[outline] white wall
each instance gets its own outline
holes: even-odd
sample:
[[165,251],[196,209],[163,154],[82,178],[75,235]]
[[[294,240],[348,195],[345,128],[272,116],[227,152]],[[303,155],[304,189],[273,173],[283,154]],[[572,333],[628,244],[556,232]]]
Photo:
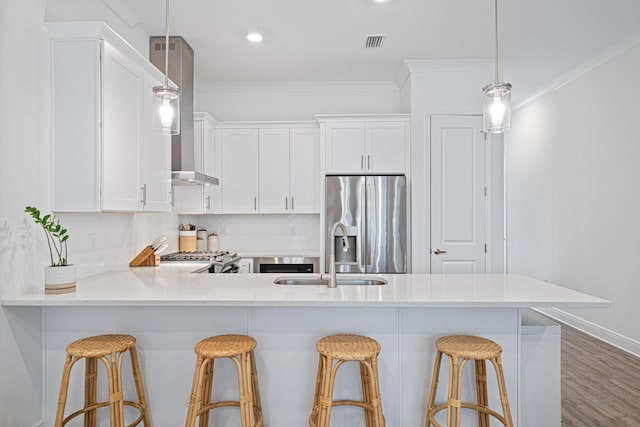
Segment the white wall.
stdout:
[[[408,61],[410,71],[411,109],[412,120],[411,127],[411,166],[413,183],[412,188],[412,272],[417,273],[430,273],[430,267],[430,169],[430,119],[433,114],[454,114],[482,115],[482,87],[494,79],[493,71],[482,63],[459,61]],[[503,151],[502,138],[493,136],[490,140],[493,169],[491,177],[491,200],[493,216],[490,246],[493,272],[498,273],[503,270],[502,260],[504,255],[503,242],[503,190],[502,163]]]
[[195,111],[205,111],[222,121],[302,121],[313,120],[315,114],[328,113],[332,114],[377,113],[403,113],[400,103],[400,91],[394,82],[325,82],[323,83],[257,83],[235,84],[231,83],[203,84],[196,88]]
[[[45,238],[41,231],[23,211],[25,205],[35,205],[45,212],[50,210],[49,62],[47,33],[43,24],[46,16],[54,20],[102,20],[130,35],[130,42],[140,48],[147,37],[141,38],[138,30],[130,29],[100,1],[75,2],[56,0],[28,0],[22,1],[0,0],[0,51],[5,59],[0,67],[0,92],[8,101],[0,104],[0,126],[2,130],[0,168],[0,297],[43,287],[43,267],[49,262]],[[42,417],[42,310],[35,308],[0,308],[0,422],[2,426],[35,426]],[[80,277],[117,268],[125,268],[133,255],[160,232],[172,233],[172,244],[177,247],[177,215],[121,214],[59,214],[59,220],[70,230],[69,260],[77,265]]]
[[640,200],[638,186],[640,182],[640,135],[636,127],[640,114],[640,44],[519,110],[513,116],[513,129],[507,137],[507,204],[508,272],[523,273],[611,300],[612,308],[567,310],[572,314],[635,341],[640,341],[640,324],[638,320],[638,302],[640,298]]

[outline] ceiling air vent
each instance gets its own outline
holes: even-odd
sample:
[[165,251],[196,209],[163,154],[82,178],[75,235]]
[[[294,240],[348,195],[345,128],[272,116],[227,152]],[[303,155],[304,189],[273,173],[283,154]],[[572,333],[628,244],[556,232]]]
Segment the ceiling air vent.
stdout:
[[366,38],[365,44],[365,48],[378,48],[382,47],[382,45],[386,37],[386,35],[382,34],[378,35],[367,35]]

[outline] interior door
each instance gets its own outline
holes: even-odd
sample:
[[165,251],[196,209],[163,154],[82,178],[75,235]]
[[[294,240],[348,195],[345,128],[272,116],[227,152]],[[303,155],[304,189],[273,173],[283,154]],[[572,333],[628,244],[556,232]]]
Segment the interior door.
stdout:
[[431,272],[435,274],[442,273],[486,273],[486,205],[485,138],[482,132],[482,116],[431,116]]

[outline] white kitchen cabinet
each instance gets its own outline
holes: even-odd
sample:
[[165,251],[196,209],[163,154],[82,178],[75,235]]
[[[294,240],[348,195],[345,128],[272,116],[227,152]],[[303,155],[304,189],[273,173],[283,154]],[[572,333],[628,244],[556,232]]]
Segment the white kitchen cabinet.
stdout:
[[409,127],[408,116],[387,120],[383,118],[378,119],[368,116],[366,120],[350,120],[343,118],[338,120],[326,119],[322,116],[317,116],[324,126],[325,174],[406,174],[406,166]]
[[289,129],[259,129],[259,213],[285,213],[290,211],[290,140]]
[[321,182],[319,170],[320,167],[319,156],[320,149],[319,144],[319,133],[317,128],[291,128],[290,133],[290,201],[289,208],[292,213],[320,213],[320,184]]
[[259,148],[258,144],[259,138],[258,129],[222,129],[222,136],[222,213],[229,214],[258,213],[259,184]]
[[[201,171],[208,176],[221,177],[221,155],[222,151],[220,139],[215,129],[216,121],[212,116],[204,112],[194,112],[194,163],[195,169]],[[174,203],[177,214],[217,214],[222,212],[222,196],[221,185],[196,185],[192,186],[174,186]]]
[[168,138],[151,130],[151,94],[147,89],[162,79],[162,74],[143,57],[105,25],[100,23],[52,23],[48,25],[51,44],[53,161],[52,170],[52,205],[54,211],[85,212],[110,211],[138,212],[143,211],[169,211],[169,188],[168,184],[170,145]]

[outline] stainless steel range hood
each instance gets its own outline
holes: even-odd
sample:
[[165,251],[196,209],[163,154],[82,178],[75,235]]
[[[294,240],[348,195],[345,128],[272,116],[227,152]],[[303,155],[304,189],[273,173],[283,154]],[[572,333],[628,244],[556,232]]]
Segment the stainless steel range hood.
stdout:
[[[203,164],[202,159],[196,159],[194,145],[193,87],[194,83],[194,55],[193,50],[181,36],[170,36],[169,41],[169,69],[168,73],[169,79],[178,85],[180,90],[180,134],[172,136],[172,185],[219,185],[218,178],[207,175],[203,172]],[[165,57],[165,36],[150,37],[150,61],[164,73]]]

